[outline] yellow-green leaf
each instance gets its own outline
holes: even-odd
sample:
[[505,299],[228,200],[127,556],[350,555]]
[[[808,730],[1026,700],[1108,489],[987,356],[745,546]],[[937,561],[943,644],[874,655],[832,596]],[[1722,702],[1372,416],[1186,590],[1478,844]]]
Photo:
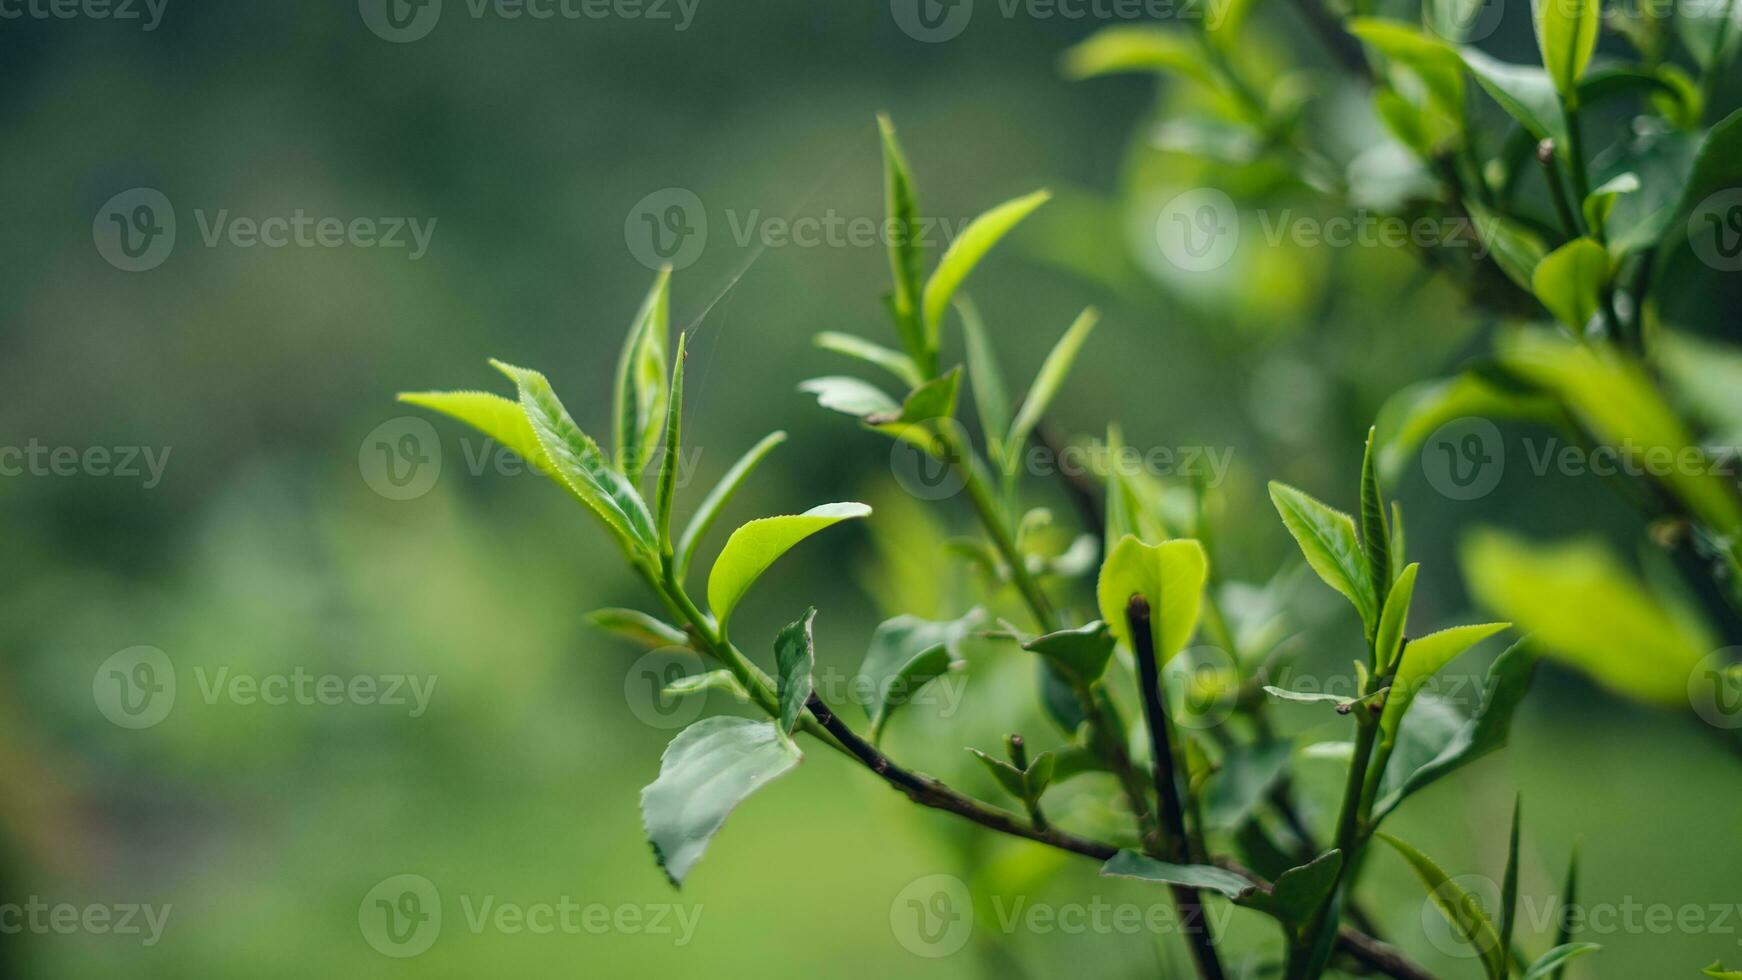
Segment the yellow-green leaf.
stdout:
[[1577,83],[1584,73],[1596,48],[1601,12],[1600,0],[1533,0],[1535,27],[1545,69],[1564,99],[1574,106],[1577,101]]
[[865,517],[871,513],[871,508],[862,503],[845,502],[821,505],[798,515],[785,515],[754,520],[738,527],[729,538],[710,571],[707,592],[710,609],[723,628],[734,608],[755,581],[772,563],[798,543],[813,534],[843,520]]
[[939,325],[960,285],[988,252],[1013,228],[1050,198],[1050,193],[1043,190],[1001,204],[975,218],[948,247],[925,286],[922,303],[925,338],[929,350],[937,347]]
[[1126,611],[1131,595],[1142,595],[1149,603],[1152,640],[1158,665],[1164,665],[1184,647],[1196,629],[1207,572],[1207,557],[1200,543],[1192,539],[1176,539],[1149,546],[1129,534],[1118,541],[1103,564],[1098,583],[1097,594],[1101,615],[1116,639],[1131,643]]
[[1558,248],[1544,257],[1532,273],[1532,288],[1537,297],[1559,320],[1577,333],[1584,333],[1588,324],[1597,313],[1603,288],[1609,281],[1611,267],[1608,254],[1602,245],[1590,238],[1578,238]]

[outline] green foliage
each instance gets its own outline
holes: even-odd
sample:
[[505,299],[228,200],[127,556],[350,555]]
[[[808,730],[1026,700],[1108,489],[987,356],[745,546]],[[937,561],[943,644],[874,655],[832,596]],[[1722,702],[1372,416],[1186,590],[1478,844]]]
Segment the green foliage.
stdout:
[[785,515],[754,520],[739,527],[730,536],[715,561],[709,575],[707,593],[709,608],[723,628],[735,607],[754,583],[780,556],[808,537],[841,521],[869,516],[871,509],[862,503],[846,502],[820,505],[798,515]]
[[804,617],[781,630],[775,638],[779,708],[779,727],[782,732],[791,735],[806,709],[806,702],[813,692],[813,672],[815,660],[812,626],[817,612],[814,607],[807,611]]
[[1483,909],[1479,900],[1462,887],[1431,859],[1413,847],[1394,837],[1383,833],[1377,835],[1402,856],[1416,875],[1441,913],[1461,938],[1476,951],[1486,974],[1492,980],[1506,980],[1508,953],[1490,917]]
[[641,803],[645,830],[659,864],[674,885],[681,885],[732,811],[759,787],[792,769],[801,759],[800,751],[769,722],[722,716],[699,720],[676,736],[663,754],[658,778],[643,790]]

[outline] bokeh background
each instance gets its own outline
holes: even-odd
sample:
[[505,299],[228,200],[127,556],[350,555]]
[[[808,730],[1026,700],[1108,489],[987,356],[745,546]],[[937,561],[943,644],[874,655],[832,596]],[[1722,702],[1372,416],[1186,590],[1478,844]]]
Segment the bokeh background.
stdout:
[[[382,450],[411,430],[397,390],[503,386],[487,356],[545,369],[584,428],[603,432],[618,342],[652,277],[633,239],[647,196],[677,187],[701,204],[707,243],[675,277],[673,323],[691,328],[686,437],[700,451],[688,503],[767,430],[791,433],[724,523],[846,498],[873,501],[878,517],[799,550],[766,578],[734,625],[739,638],[764,637],[815,603],[822,664],[850,674],[889,602],[928,615],[963,611],[890,570],[941,561],[923,546],[968,518],[960,501],[917,502],[892,480],[887,442],[817,408],[796,382],[851,366],[810,343],[821,329],[892,339],[879,305],[888,270],[879,246],[766,244],[739,232],[776,218],[881,215],[875,111],[894,116],[919,181],[922,212],[957,224],[1004,198],[1044,185],[1058,195],[970,280],[1012,379],[1026,378],[1077,310],[1095,302],[1106,315],[1053,413],[1060,430],[1093,435],[1118,418],[1133,445],[1230,449],[1228,575],[1260,582],[1294,554],[1261,489],[1279,477],[1349,507],[1365,426],[1397,387],[1451,369],[1493,328],[1406,252],[1267,248],[1223,278],[1183,282],[1159,262],[1152,231],[1157,193],[1192,184],[1199,164],[1153,149],[1154,81],[1064,81],[1058,53],[1108,21],[1034,15],[982,0],[959,36],[926,42],[904,33],[887,3],[699,2],[690,21],[478,18],[453,0],[425,37],[397,44],[372,31],[357,4],[168,1],[160,23],[26,17],[1,21],[0,444],[146,448],[166,461],[161,478],[38,473],[0,478],[0,759],[0,902],[170,906],[160,941],[81,930],[0,936],[0,971],[22,977],[645,975],[773,976],[1169,976],[1178,951],[1151,935],[1001,929],[994,902],[1163,904],[1157,892],[1095,878],[1093,866],[964,830],[821,751],[737,812],[681,894],[654,867],[638,825],[637,794],[688,708],[658,708],[637,650],[588,629],[586,610],[648,603],[596,524],[542,478],[471,465],[482,442],[437,420],[438,473],[415,495],[383,480]],[[1546,895],[1579,839],[1590,901],[1715,904],[1738,900],[1742,790],[1734,760],[1686,719],[1643,712],[1546,665],[1508,750],[1411,801],[1393,827],[1456,870],[1498,876],[1514,787],[1528,788],[1524,889]],[[1637,518],[1593,481],[1509,473],[1497,492],[1473,503],[1446,500],[1411,466],[1398,489],[1424,571],[1418,616],[1472,617],[1454,568],[1459,529],[1492,522],[1550,536],[1599,526],[1632,543]],[[914,709],[888,740],[897,758],[992,793],[959,749],[1020,726],[1045,742],[1029,669],[997,651],[975,652],[961,712],[943,720]],[[297,213],[318,217],[415,218],[434,229],[427,249],[208,245],[201,222]],[[248,704],[204,690],[221,669],[232,675],[412,676],[435,685],[427,706]],[[683,907],[700,923],[688,942],[639,930],[544,936],[467,924],[478,905],[556,903]],[[1330,133],[1353,154],[1383,137],[1283,4],[1258,7],[1254,59],[1299,59]],[[959,876],[976,891],[974,941],[948,958],[916,956],[891,921],[904,887],[933,873]],[[373,949],[358,917],[371,888],[410,873],[440,890],[445,925],[427,952],[399,960]],[[178,219],[174,248],[154,269],[131,273],[106,260],[92,229],[107,201],[135,187],[160,191]],[[1638,931],[1611,935],[1585,975],[1654,978],[1741,953],[1738,934]],[[164,651],[179,685],[168,716],[146,729],[111,724],[96,687],[111,656],[142,645]],[[1388,855],[1374,855],[1372,906],[1393,939],[1449,975],[1475,975],[1424,931],[1420,890]],[[1343,664],[1356,627],[1310,582],[1295,625],[1326,663]],[[1489,47],[1519,61],[1531,53],[1528,18],[1516,4]],[[1305,763],[1309,819],[1327,824],[1334,791]],[[1265,184],[1269,205],[1329,214],[1308,196]],[[1270,938],[1264,923],[1236,917],[1232,948]],[[1308,741],[1337,733],[1305,710],[1288,716]],[[1033,499],[1070,511],[1043,482]]]

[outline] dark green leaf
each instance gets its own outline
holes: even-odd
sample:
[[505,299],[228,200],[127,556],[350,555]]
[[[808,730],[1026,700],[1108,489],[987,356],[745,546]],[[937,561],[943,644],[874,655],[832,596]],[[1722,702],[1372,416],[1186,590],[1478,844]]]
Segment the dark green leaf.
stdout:
[[1063,630],[1038,637],[1023,644],[1024,648],[1039,654],[1060,670],[1065,672],[1080,683],[1087,684],[1099,679],[1114,651],[1115,642],[1105,622],[1097,620],[1082,627]]
[[1308,924],[1313,916],[1330,897],[1342,866],[1342,851],[1331,849],[1307,864],[1287,870],[1277,878],[1270,893],[1254,890],[1238,902],[1265,913],[1278,920],[1291,935],[1296,934]]
[[1500,948],[1504,951],[1510,951],[1516,923],[1518,880],[1518,856],[1522,805],[1521,796],[1516,796],[1510,829],[1507,860],[1503,874],[1499,928]]
[[1463,940],[1478,952],[1490,980],[1505,980],[1508,956],[1489,916],[1482,908],[1478,899],[1470,894],[1453,880],[1433,861],[1413,846],[1382,832],[1375,835],[1398,851],[1415,872],[1434,903]]
[[806,709],[806,703],[813,691],[814,644],[811,630],[817,610],[812,606],[801,619],[783,628],[777,635],[775,642],[780,723],[781,730],[789,734],[795,730]]
[[959,644],[980,622],[981,612],[977,608],[960,619],[951,621],[929,621],[906,615],[885,621],[873,634],[868,651],[860,669],[860,677],[871,684],[874,696],[867,710],[873,741],[879,740],[895,708],[907,703],[926,683],[960,666]]

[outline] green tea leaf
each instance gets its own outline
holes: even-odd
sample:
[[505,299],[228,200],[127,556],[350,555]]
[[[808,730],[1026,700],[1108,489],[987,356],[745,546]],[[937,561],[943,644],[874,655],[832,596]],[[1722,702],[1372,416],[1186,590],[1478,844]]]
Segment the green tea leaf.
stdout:
[[963,328],[970,384],[986,445],[994,463],[1002,465],[1003,439],[1010,427],[1011,411],[1008,390],[984,325],[976,307],[964,295],[955,303]]
[[[1394,753],[1385,782],[1391,784],[1374,808],[1373,822],[1378,823],[1406,798],[1452,772],[1506,745],[1514,713],[1528,691],[1536,663],[1536,652],[1525,642],[1519,642],[1504,652],[1489,666],[1482,701],[1473,716],[1459,728],[1429,761],[1409,771],[1399,739],[1399,751]],[[1403,730],[1410,732],[1418,723],[1413,722]]]
[[[1603,948],[1598,944],[1587,942],[1561,945],[1550,950],[1531,964],[1524,974],[1523,980],[1547,980],[1552,977],[1558,977],[1568,962],[1580,956],[1595,952]],[[1722,973],[1712,973],[1709,968],[1706,975],[1717,977],[1721,980],[1742,980],[1742,972]]]
[[691,518],[679,540],[676,551],[676,575],[681,582],[684,577],[700,539],[711,527],[727,503],[764,457],[787,438],[784,431],[777,431],[766,436],[736,461],[709,492]]
[[494,394],[478,391],[430,392],[401,392],[397,397],[399,401],[434,410],[466,423],[513,451],[531,466],[555,479],[548,461],[522,407],[516,402]]
[[1414,847],[1388,834],[1381,832],[1376,835],[1403,856],[1422,883],[1436,906],[1460,937],[1478,952],[1487,975],[1493,980],[1506,980],[1508,952],[1503,946],[1491,920],[1476,898],[1451,879],[1436,863]]
[[1503,273],[1524,289],[1531,291],[1536,269],[1547,253],[1539,237],[1524,226],[1492,211],[1473,201],[1467,201],[1466,206],[1478,235]]
[[1182,865],[1163,862],[1129,850],[1122,850],[1102,865],[1100,875],[1107,877],[1124,877],[1214,891],[1232,900],[1242,900],[1256,890],[1252,882],[1239,874],[1209,865]]
[[1702,971],[1704,975],[1719,980],[1742,980],[1742,971],[1736,971],[1726,970],[1721,961],[1715,961]]
[[1201,45],[1187,31],[1151,26],[1116,26],[1102,29],[1064,53],[1060,62],[1066,77],[1078,80],[1114,73],[1145,72],[1182,75],[1214,89],[1220,88],[1221,84]]
[[801,619],[785,627],[777,634],[775,642],[780,730],[790,735],[795,730],[806,709],[806,703],[813,692],[813,672],[815,660],[812,627],[817,610],[812,606]]
[[1419,568],[1419,563],[1412,563],[1404,568],[1389,593],[1376,632],[1375,648],[1377,659],[1376,670],[1382,673],[1391,666],[1401,649],[1414,587]]
[[1019,223],[1051,197],[1048,191],[1039,191],[1001,204],[972,220],[946,250],[925,286],[923,294],[923,323],[928,349],[936,349],[939,325],[960,285],[991,248]]
[[1681,0],[1676,6],[1673,22],[1680,38],[1699,68],[1707,70],[1732,58],[1742,37],[1742,4],[1729,0]]
[[798,386],[799,390],[815,395],[820,406],[863,420],[868,416],[899,413],[900,405],[881,389],[857,378],[846,376],[828,376],[806,380]]
[[930,621],[905,614],[881,623],[873,635],[866,656],[860,668],[860,679],[872,685],[873,697],[867,709],[873,741],[880,740],[889,718],[897,708],[909,702],[918,691],[932,680],[959,667],[962,662],[959,652],[961,641],[979,624],[982,614],[977,608],[958,620]]
[[[1559,898],[1559,912],[1557,929],[1556,948],[1571,945],[1575,928],[1575,912],[1577,908],[1580,848],[1578,839],[1575,838],[1568,863],[1568,867]],[[1557,966],[1553,971],[1554,980],[1560,980],[1565,968]]]
[[980,750],[969,747],[968,751],[974,755],[1007,793],[1019,800],[1029,799],[1029,790],[1023,773],[1009,763],[990,756]]
[[1055,667],[1084,685],[1099,679],[1114,651],[1115,642],[1106,622],[1097,620],[1079,628],[1063,630],[1037,637],[1023,644],[1023,648],[1039,654]]
[[1356,17],[1346,22],[1348,30],[1391,61],[1409,70],[1418,77],[1440,110],[1461,115],[1464,105],[1464,64],[1457,50],[1444,41],[1420,29],[1403,23],[1370,17]]
[[1422,687],[1450,661],[1483,640],[1508,628],[1509,623],[1490,623],[1455,627],[1410,640],[1402,646],[1401,661],[1381,716],[1381,737],[1385,745],[1394,745],[1398,729],[1409,706]]
[[1533,12],[1538,44],[1545,70],[1569,106],[1577,107],[1577,83],[1584,74],[1596,47],[1601,15],[1600,0],[1533,0]]
[[1274,686],[1267,685],[1262,688],[1266,693],[1279,699],[1296,703],[1309,704],[1326,703],[1333,704],[1340,708],[1344,708],[1355,703],[1356,699],[1347,696],[1321,692],[1298,692]]
[[[1578,238],[1545,255],[1532,274],[1532,290],[1549,311],[1576,333],[1583,334],[1599,308],[1603,288],[1609,281],[1612,269],[1609,255],[1601,244],[1590,238]],[[1567,0],[1542,0],[1546,4],[1553,5]]]
[[825,332],[817,334],[813,341],[820,348],[861,360],[886,370],[910,388],[920,385],[923,381],[913,360],[907,355],[853,335],[837,332]]
[[578,428],[542,373],[492,360],[492,364],[517,384],[522,410],[553,472],[570,491],[595,511],[629,548],[650,552],[657,546],[657,537],[648,508],[626,476],[612,467],[592,439]]
[[1353,518],[1290,486],[1273,481],[1269,484],[1270,496],[1286,527],[1299,546],[1308,563],[1324,582],[1345,596],[1358,613],[1370,638],[1377,626],[1378,606]]
[[664,401],[666,397],[666,357],[669,316],[669,286],[671,271],[669,266],[660,271],[629,330],[617,364],[613,405],[613,430],[616,440],[615,459],[618,470],[634,481],[640,478],[664,413]]
[[677,474],[680,463],[682,406],[683,400],[683,375],[685,363],[685,334],[680,334],[674,360],[667,399],[668,405],[663,451],[656,483],[656,525],[661,555],[672,556],[674,552],[670,530],[672,508],[675,496]]
[[590,625],[651,649],[672,646],[689,646],[689,639],[681,630],[640,611],[622,608],[605,608],[588,613],[585,618]]
[[1467,68],[1478,83],[1506,112],[1523,126],[1535,140],[1553,139],[1558,147],[1566,144],[1566,123],[1554,83],[1545,70],[1530,66],[1501,62],[1472,47],[1463,47],[1459,52]]
[[932,369],[934,345],[928,345],[925,327],[921,320],[920,303],[924,261],[917,221],[917,207],[911,174],[889,117],[879,114],[878,120],[884,163],[886,216],[891,224],[888,248],[893,284],[891,304],[903,344],[922,377]]
[[1007,458],[1016,458],[1062,384],[1082,346],[1098,321],[1098,312],[1092,306],[1081,313],[1049,353],[1016,414],[1004,443]]
[[1378,414],[1376,427],[1379,444],[1378,469],[1383,480],[1395,484],[1422,444],[1444,424],[1466,417],[1526,419],[1551,426],[1564,425],[1568,419],[1555,399],[1546,395],[1506,389],[1474,372],[1467,372],[1450,378],[1425,381],[1403,389],[1389,399]]
[[1582,210],[1588,226],[1595,232],[1605,228],[1618,200],[1623,195],[1637,192],[1641,186],[1639,176],[1632,172],[1625,172],[1607,181],[1592,191],[1582,204]]
[[1507,862],[1503,874],[1499,928],[1500,948],[1504,951],[1511,950],[1516,920],[1518,881],[1518,857],[1521,816],[1521,796],[1516,796],[1509,837]]
[[1276,879],[1271,892],[1253,891],[1237,902],[1274,917],[1293,936],[1305,928],[1319,908],[1330,898],[1342,866],[1342,851],[1332,848],[1305,865],[1287,870]]
[[683,730],[668,746],[662,758],[658,779],[642,790],[641,801],[644,827],[658,862],[674,885],[680,886],[734,808],[759,787],[793,768],[802,757],[793,741],[782,737],[773,723],[723,716],[704,719]]
[[707,592],[710,609],[723,629],[733,609],[750,587],[771,564],[796,544],[815,533],[843,520],[867,517],[872,510],[863,503],[846,502],[820,505],[798,515],[785,515],[754,520],[737,528],[728,539],[710,571]]
[[1370,427],[1364,451],[1361,488],[1360,535],[1367,561],[1367,576],[1375,595],[1376,603],[1383,611],[1393,579],[1390,571],[1392,562],[1389,552],[1390,540],[1376,467],[1376,427]]
[[730,670],[723,668],[680,678],[666,685],[662,692],[665,697],[674,698],[716,690],[730,695],[740,702],[746,703],[750,702],[750,695]]
[[1100,570],[1097,593],[1101,616],[1115,638],[1131,645],[1126,609],[1132,595],[1142,595],[1149,604],[1152,641],[1158,668],[1165,665],[1182,650],[1196,629],[1208,573],[1206,552],[1197,540],[1179,538],[1150,546],[1129,535],[1116,542]]
[[1462,552],[1464,573],[1476,601],[1515,620],[1550,655],[1587,674],[1616,693],[1668,708],[1687,707],[1688,679],[1712,645],[1695,623],[1676,615],[1615,561],[1606,547],[1594,541],[1539,546],[1497,531],[1483,531],[1469,537]]

